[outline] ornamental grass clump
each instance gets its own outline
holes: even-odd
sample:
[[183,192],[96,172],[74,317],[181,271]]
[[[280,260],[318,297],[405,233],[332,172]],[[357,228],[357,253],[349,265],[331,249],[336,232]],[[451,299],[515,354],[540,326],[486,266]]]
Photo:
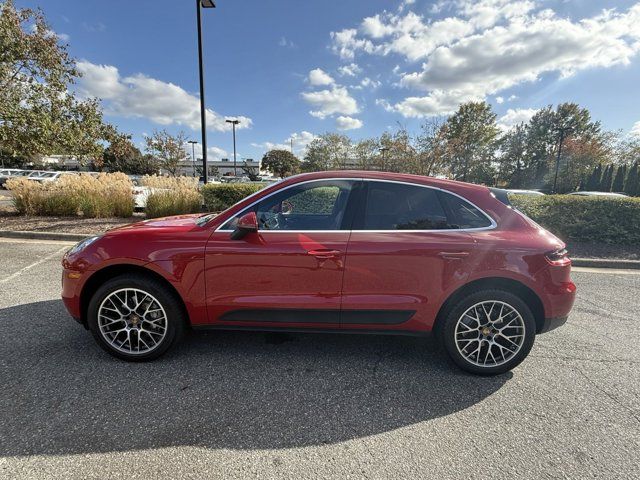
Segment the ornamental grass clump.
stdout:
[[126,175],[121,173],[102,173],[96,177],[86,174],[74,175],[70,174],[61,176],[57,181],[42,183],[22,177],[8,180],[6,186],[14,194],[14,205],[18,213],[25,215],[54,216],[81,216],[95,218],[122,217],[130,217],[133,213],[132,183]]
[[145,211],[147,217],[152,218],[175,215],[194,213],[198,213],[202,211],[202,196],[200,192],[198,178],[182,176],[178,177],[166,177],[154,175],[150,176],[144,176],[141,180],[142,185],[150,188],[151,192],[147,199]]

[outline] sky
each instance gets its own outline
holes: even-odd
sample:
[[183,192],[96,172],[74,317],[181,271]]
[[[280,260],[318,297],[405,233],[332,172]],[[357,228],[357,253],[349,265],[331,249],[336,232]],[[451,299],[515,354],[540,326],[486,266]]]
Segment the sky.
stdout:
[[[503,129],[529,119],[538,108],[573,101],[587,108],[607,129],[640,134],[640,1],[571,0],[216,0],[217,8],[203,10],[203,31],[209,158],[231,157],[233,149],[232,134],[225,118],[240,119],[237,134],[238,158],[260,158],[269,148],[288,148],[293,139],[294,152],[301,157],[313,136],[332,131],[342,132],[355,139],[377,136],[400,125],[416,135],[425,119],[452,114],[461,102],[484,99],[491,104]],[[134,142],[142,147],[144,136],[163,128],[173,133],[183,130],[192,139],[200,141],[199,96],[195,0],[16,0],[17,7],[41,7],[54,31],[76,59],[83,76],[73,88],[82,96],[101,98],[107,120],[133,136]]]

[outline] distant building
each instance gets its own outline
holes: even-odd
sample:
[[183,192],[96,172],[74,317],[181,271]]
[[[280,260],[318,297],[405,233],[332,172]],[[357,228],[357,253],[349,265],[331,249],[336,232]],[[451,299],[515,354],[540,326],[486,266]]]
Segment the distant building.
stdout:
[[[227,158],[224,158],[220,160],[208,160],[208,164],[210,168],[214,167],[217,168],[217,172],[216,176],[226,176],[234,174],[234,161]],[[198,175],[202,168],[202,159],[197,159],[195,163],[191,159],[181,161],[179,166],[178,175],[193,176],[195,167],[196,175]],[[257,174],[260,174],[261,163],[259,160],[249,159],[245,159],[236,161],[236,170],[238,176],[246,175],[245,169],[250,169]]]

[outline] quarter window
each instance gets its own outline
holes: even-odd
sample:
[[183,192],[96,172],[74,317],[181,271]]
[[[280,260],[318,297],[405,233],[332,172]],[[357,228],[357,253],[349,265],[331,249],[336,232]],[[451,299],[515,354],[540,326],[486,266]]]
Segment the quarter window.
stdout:
[[489,227],[493,224],[486,214],[485,214],[465,200],[449,193],[440,192],[440,198],[449,215],[452,228],[468,229]]

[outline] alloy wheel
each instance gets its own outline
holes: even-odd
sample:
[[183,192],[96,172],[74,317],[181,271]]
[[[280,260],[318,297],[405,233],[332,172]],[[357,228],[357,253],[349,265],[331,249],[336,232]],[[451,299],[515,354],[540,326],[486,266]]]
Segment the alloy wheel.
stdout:
[[133,288],[125,288],[114,291],[105,297],[98,310],[98,325],[100,333],[106,342],[113,348],[126,354],[133,355],[146,354],[156,349],[163,341],[167,333],[167,316],[164,308],[160,302],[151,294],[142,290]]
[[466,310],[457,321],[455,329],[455,344],[458,351],[467,362],[480,367],[494,367],[505,364],[519,352],[524,342],[526,330],[524,321],[521,314],[512,306],[505,302],[494,300],[490,300],[477,303]]

